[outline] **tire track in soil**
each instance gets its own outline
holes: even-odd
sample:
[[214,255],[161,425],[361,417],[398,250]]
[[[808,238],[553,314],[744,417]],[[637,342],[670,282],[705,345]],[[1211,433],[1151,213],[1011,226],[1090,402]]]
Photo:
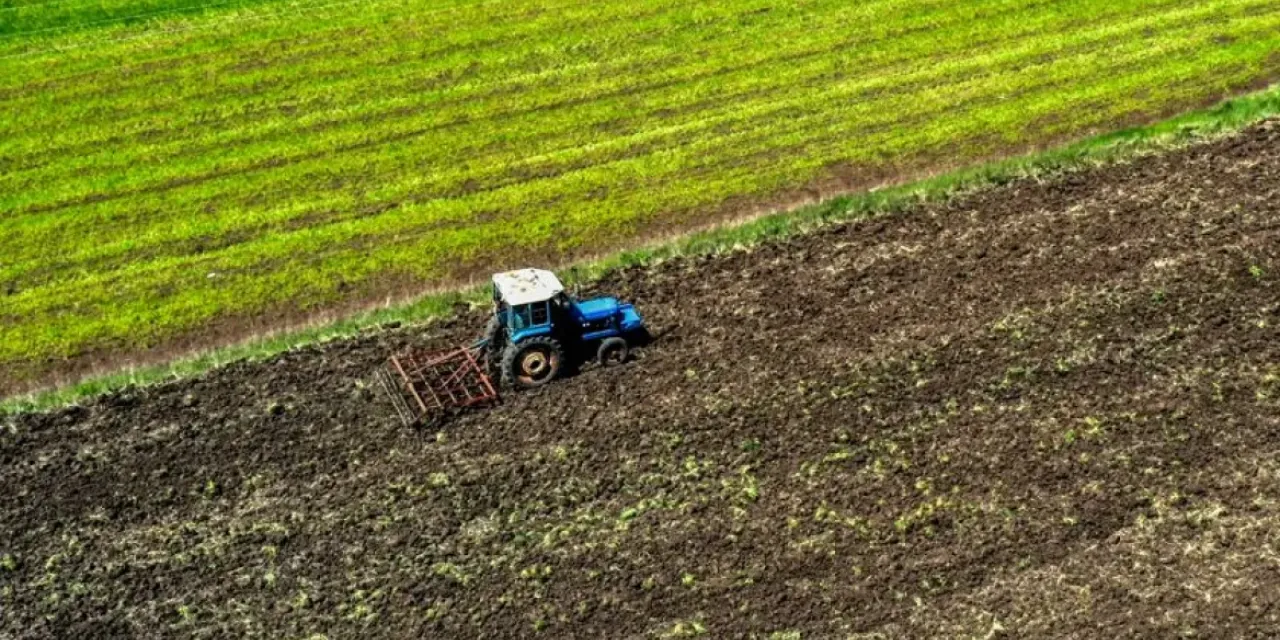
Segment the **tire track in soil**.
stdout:
[[[625,367],[596,369],[459,420],[439,434],[402,430],[383,401],[360,384],[387,353],[411,343],[441,346],[470,340],[483,322],[472,313],[423,332],[400,330],[289,352],[263,364],[237,363],[190,381],[114,394],[77,409],[15,418],[0,435],[0,636],[61,637],[114,631],[134,636],[351,636],[648,637],[705,627],[711,637],[765,637],[778,630],[832,638],[865,631],[910,636],[1014,633],[1170,635],[1192,627],[1275,633],[1274,575],[1204,541],[1237,540],[1236,554],[1264,556],[1276,541],[1254,533],[1280,521],[1280,465],[1276,464],[1280,385],[1276,274],[1280,272],[1280,126],[1273,122],[1203,146],[1048,180],[1024,180],[955,200],[728,255],[684,259],[610,274],[597,288],[635,299],[657,328],[679,326]],[[1161,561],[1218,598],[1208,607],[1168,576],[1158,579]]]

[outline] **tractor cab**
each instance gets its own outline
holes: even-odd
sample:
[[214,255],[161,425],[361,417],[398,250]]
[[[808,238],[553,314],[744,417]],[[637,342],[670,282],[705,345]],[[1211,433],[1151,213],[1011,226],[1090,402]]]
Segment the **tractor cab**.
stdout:
[[492,279],[493,285],[494,314],[485,337],[490,363],[497,363],[503,380],[517,387],[537,386],[554,378],[567,354],[594,353],[602,363],[625,361],[630,347],[644,331],[643,321],[632,305],[622,303],[614,297],[604,297],[579,301],[566,293],[563,284],[553,272],[536,269],[524,269],[495,274]]
[[506,331],[506,339],[510,342],[519,342],[526,338],[552,333],[557,322],[553,322],[553,315],[564,317],[570,302],[562,284],[553,272],[533,269],[526,269],[493,275],[493,296],[495,307],[495,319]]

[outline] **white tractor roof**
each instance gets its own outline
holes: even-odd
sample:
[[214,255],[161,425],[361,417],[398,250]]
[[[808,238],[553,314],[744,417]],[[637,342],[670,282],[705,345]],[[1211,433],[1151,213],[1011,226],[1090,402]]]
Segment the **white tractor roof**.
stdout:
[[549,271],[529,268],[500,273],[493,275],[493,283],[502,299],[510,305],[518,305],[546,301],[563,291],[564,287],[555,274]]

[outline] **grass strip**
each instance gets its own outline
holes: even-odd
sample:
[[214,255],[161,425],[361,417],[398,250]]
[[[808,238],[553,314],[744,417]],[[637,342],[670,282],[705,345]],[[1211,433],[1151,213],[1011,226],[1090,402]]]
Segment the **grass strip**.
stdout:
[[[718,254],[810,232],[832,224],[884,215],[1017,179],[1077,170],[1161,152],[1230,133],[1280,113],[1280,84],[1261,91],[1225,101],[1214,107],[1189,113],[1148,126],[1131,128],[1079,141],[1059,148],[976,166],[902,185],[830,199],[817,204],[696,232],[675,239],[561,267],[567,285],[592,281],[608,270],[630,266],[652,265],[678,256]],[[197,374],[232,361],[263,359],[304,345],[346,338],[390,322],[426,325],[453,312],[458,304],[482,305],[488,298],[483,286],[427,295],[407,303],[363,312],[332,323],[261,336],[239,344],[214,349],[163,364],[133,368],[113,374],[92,377],[71,385],[0,400],[0,415],[51,409],[129,386],[154,384]]]

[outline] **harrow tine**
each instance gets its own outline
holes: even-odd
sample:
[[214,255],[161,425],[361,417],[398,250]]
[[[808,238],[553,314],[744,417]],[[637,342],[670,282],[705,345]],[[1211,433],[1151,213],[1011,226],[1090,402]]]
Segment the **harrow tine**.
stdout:
[[498,394],[492,382],[469,349],[458,349],[453,351],[436,354],[408,353],[389,359],[386,367],[380,369],[378,376],[405,425],[419,424],[428,419],[434,420],[456,410],[498,400]]
[[[413,379],[406,373],[398,358],[392,357],[390,361],[405,383],[404,387],[411,395],[424,415],[429,410],[427,405],[413,383]],[[437,407],[441,405],[438,399],[432,393],[433,404]],[[429,385],[426,390],[430,391]]]
[[398,386],[394,381],[390,372],[384,368],[379,368],[376,373],[376,377],[386,396],[390,399],[398,417],[406,427],[413,425],[416,420],[409,406],[406,402]]

